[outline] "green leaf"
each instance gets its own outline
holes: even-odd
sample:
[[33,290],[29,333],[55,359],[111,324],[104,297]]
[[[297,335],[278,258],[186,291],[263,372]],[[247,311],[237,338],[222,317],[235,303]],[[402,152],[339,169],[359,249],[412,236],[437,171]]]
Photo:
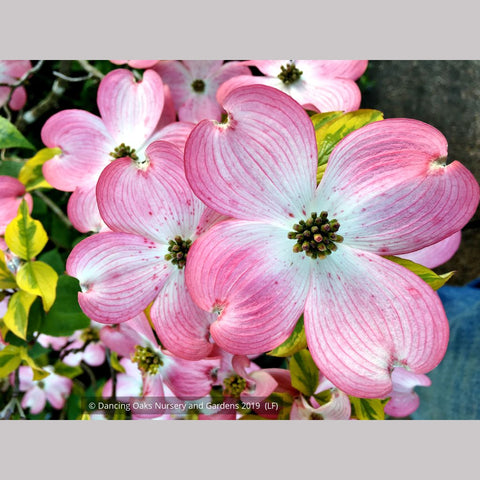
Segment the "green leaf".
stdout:
[[334,119],[339,117],[343,115],[345,113],[341,111],[333,111],[331,112],[321,113],[317,113],[312,116],[311,120],[314,126],[315,131],[319,130],[322,127]]
[[27,191],[31,191],[40,188],[53,188],[45,179],[43,175],[42,168],[43,164],[57,155],[61,154],[61,150],[58,148],[44,148],[37,152],[35,156],[31,158],[24,164],[19,173],[18,179],[25,185]]
[[52,267],[45,263],[40,261],[29,261],[22,265],[18,270],[16,279],[19,288],[34,295],[38,295],[42,298],[44,310],[47,311],[51,308],[55,300],[56,290],[58,279],[58,275]]
[[24,347],[20,347],[20,351],[21,359],[32,369],[33,375],[33,381],[41,380],[51,374],[37,365],[33,359],[29,356],[28,352]]
[[25,340],[26,336],[28,321],[28,316],[30,308],[36,296],[24,291],[18,291],[12,295],[9,301],[7,311],[4,316],[3,320],[8,329],[17,336]]
[[110,351],[110,363],[113,369],[121,373],[125,373],[125,369],[119,362],[117,353],[113,351]]
[[80,290],[78,280],[67,275],[61,275],[58,280],[56,292],[56,300],[52,307],[46,315],[41,327],[41,332],[48,335],[55,336],[70,336],[77,330],[85,328],[90,325],[90,320],[82,311],[78,303],[78,293]]
[[15,289],[17,286],[15,278],[8,268],[6,264],[4,252],[0,249],[0,289]]
[[18,178],[18,176],[23,164],[24,163],[10,160],[2,160],[4,161],[0,161],[0,175],[8,176],[16,178]]
[[14,125],[5,118],[0,116],[0,149],[15,148],[25,148],[34,150],[35,148],[20,132]]
[[309,396],[313,395],[319,383],[319,370],[313,360],[309,351],[305,349],[294,354],[291,359],[289,367],[291,375],[291,380],[292,386],[308,397]]
[[303,314],[298,321],[296,325],[294,330],[288,339],[279,346],[266,354],[277,357],[287,357],[291,356],[295,353],[307,347],[307,344],[304,326]]
[[4,349],[0,351],[0,378],[6,377],[12,372],[16,370],[20,365],[22,361],[20,348],[12,345],[7,345]]
[[[316,136],[318,151],[318,163],[319,167],[326,164],[331,153],[336,145],[348,134],[370,123],[383,119],[383,113],[377,110],[367,109],[361,109],[356,111],[347,113],[337,112],[320,113],[311,117],[316,131]],[[317,183],[319,183],[323,174],[320,170],[317,174]]]
[[352,405],[352,415],[361,420],[385,420],[384,406],[388,402],[389,398],[381,400],[382,399],[369,399],[353,397],[349,396],[350,401]]
[[398,257],[392,256],[385,256],[385,258],[394,262],[406,268],[414,273],[427,283],[433,290],[437,290],[441,287],[454,275],[455,271],[448,272],[448,273],[439,275],[434,272],[426,267],[416,263],[409,260]]
[[62,376],[72,379],[82,374],[83,372],[82,368],[79,366],[70,366],[58,360],[54,365],[54,372],[59,375]]
[[66,267],[65,262],[62,257],[57,248],[49,251],[38,256],[38,260],[42,261],[48,264],[60,275],[64,274]]
[[291,409],[293,404],[293,398],[290,394],[286,393],[273,392],[264,402],[268,403],[272,405],[274,404],[278,405],[278,415],[277,420],[288,420],[290,416]]
[[5,241],[12,252],[19,257],[25,260],[29,260],[33,258],[41,252],[45,246],[48,240],[47,234],[41,223],[37,220],[32,219],[28,211],[28,207],[24,199],[20,205],[17,217],[14,218],[6,228],[5,237]]

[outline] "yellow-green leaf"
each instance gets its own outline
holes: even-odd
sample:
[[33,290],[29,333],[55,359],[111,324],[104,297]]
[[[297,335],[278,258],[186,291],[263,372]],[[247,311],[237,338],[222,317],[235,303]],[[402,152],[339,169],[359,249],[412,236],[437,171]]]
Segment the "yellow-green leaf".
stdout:
[[110,363],[113,369],[121,373],[125,373],[125,369],[120,363],[118,359],[118,356],[116,352],[111,351],[110,354]]
[[56,290],[58,279],[58,275],[52,267],[45,263],[40,261],[30,261],[22,265],[17,272],[17,285],[23,290],[31,294],[40,296],[42,299],[44,310],[49,311],[55,301],[56,295]]
[[20,352],[21,358],[32,370],[33,374],[33,381],[41,380],[51,374],[37,365],[33,359],[29,356],[27,350],[21,346]]
[[361,420],[385,420],[384,406],[388,402],[389,398],[381,400],[382,399],[369,399],[353,397],[349,396],[350,401],[353,409],[352,415]]
[[7,345],[4,349],[0,351],[0,378],[6,377],[12,372],[16,370],[20,365],[22,360],[21,357],[21,353],[19,347],[11,345]]
[[347,113],[337,112],[329,112],[325,114],[317,114],[311,117],[316,131],[316,136],[318,151],[318,166],[326,164],[332,151],[339,141],[352,132],[370,123],[383,119],[383,113],[377,110],[367,109],[361,109],[356,111]]
[[28,207],[24,199],[19,207],[18,214],[6,228],[5,237],[5,241],[12,252],[19,257],[25,260],[30,260],[40,253],[45,246],[48,240],[47,234],[40,221],[32,219],[28,211]]
[[25,340],[26,340],[26,336],[28,321],[28,316],[30,308],[36,296],[24,291],[18,291],[12,295],[9,301],[7,311],[4,316],[3,320],[8,329],[17,336]]
[[82,374],[83,373],[83,369],[79,366],[71,366],[67,365],[60,360],[59,360],[55,363],[54,368],[54,372],[58,375],[66,377],[72,379]]
[[434,272],[428,268],[416,263],[409,260],[398,257],[392,256],[385,256],[385,258],[405,267],[414,273],[427,283],[433,290],[437,290],[441,287],[454,275],[455,271],[448,272],[448,273],[439,275]]
[[294,354],[291,359],[289,366],[291,377],[291,382],[292,386],[308,397],[309,396],[313,395],[319,383],[319,370],[313,360],[309,351],[305,349]]
[[17,286],[16,281],[14,276],[7,267],[4,252],[0,249],[0,289],[15,289]]
[[344,115],[344,111],[334,111],[330,112],[320,113],[314,114],[311,118],[311,120],[313,124],[314,125],[315,131],[319,130],[320,128],[332,120],[341,116]]
[[43,164],[55,156],[61,154],[61,150],[58,148],[45,148],[38,151],[35,156],[29,159],[23,166],[20,171],[18,178],[25,186],[27,191],[31,191],[40,188],[52,188],[50,184],[45,179],[43,175],[42,168]]
[[305,335],[303,315],[302,315],[296,325],[294,330],[288,339],[279,346],[266,354],[277,357],[287,357],[291,356],[295,353],[307,347],[306,335]]
[[34,150],[35,148],[11,122],[2,116],[0,116],[0,149],[15,148],[13,147],[21,148],[25,148]]

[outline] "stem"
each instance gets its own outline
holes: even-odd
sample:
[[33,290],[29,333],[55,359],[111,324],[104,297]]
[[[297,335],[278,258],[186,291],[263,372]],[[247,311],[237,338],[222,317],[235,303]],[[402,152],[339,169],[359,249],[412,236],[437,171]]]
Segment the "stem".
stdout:
[[0,420],[8,420],[12,416],[16,409],[17,409],[21,419],[25,420],[26,418],[25,414],[21,406],[20,402],[18,398],[20,393],[19,386],[19,368],[15,372],[15,377],[14,386],[11,399],[5,407],[0,413]]
[[90,379],[91,385],[94,391],[96,390],[96,379],[94,374],[91,368],[83,361],[81,362],[81,366],[88,375]]
[[0,83],[0,87],[4,87],[5,86],[10,88],[11,89],[5,105],[9,104],[15,89],[20,86],[35,72],[40,69],[43,63],[43,60],[41,60],[36,63],[34,67],[33,67],[29,70],[19,79],[14,83],[12,84],[8,84]]
[[106,354],[110,369],[111,379],[112,377],[112,388],[111,399],[114,403],[116,400],[116,396],[117,378],[116,371],[113,367],[111,360],[111,353],[110,349],[106,348]]
[[[44,114],[56,106],[59,99],[65,91],[69,82],[61,78],[56,78],[53,83],[50,93],[40,102],[34,107],[19,117],[16,122],[16,126],[20,131],[24,131],[28,125],[33,123]],[[60,62],[59,70],[62,75],[68,75],[70,70],[71,62],[65,60]]]
[[92,75],[101,80],[105,75],[99,70],[95,67],[91,65],[88,61],[84,60],[78,60],[79,64],[81,65],[83,69]]
[[72,224],[68,218],[60,208],[47,196],[42,192],[38,190],[34,190],[34,194],[43,200],[47,205],[60,219],[68,228],[72,228]]

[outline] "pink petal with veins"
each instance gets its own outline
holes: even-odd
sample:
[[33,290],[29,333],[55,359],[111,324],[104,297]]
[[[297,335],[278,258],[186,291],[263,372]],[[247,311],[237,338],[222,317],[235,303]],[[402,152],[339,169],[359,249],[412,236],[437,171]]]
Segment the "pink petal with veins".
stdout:
[[431,380],[425,375],[421,374],[417,374],[400,367],[393,369],[392,376],[393,388],[391,392],[384,397],[391,397],[385,406],[384,410],[386,414],[395,417],[406,417],[415,411],[419,407],[420,400],[416,392],[414,392],[414,387],[419,386],[427,387],[431,385]]
[[154,299],[171,273],[172,265],[164,259],[167,249],[136,234],[105,232],[88,237],[75,246],[67,261],[67,273],[79,280],[82,290],[78,295],[80,306],[87,316],[101,323],[120,323],[131,319],[144,310]]
[[[186,141],[193,128],[195,125],[193,123],[183,122],[175,122],[167,125],[153,135],[149,140],[149,145],[158,140],[162,140],[167,141],[175,145],[183,151],[185,146]],[[183,164],[183,157],[182,162]]]
[[339,232],[351,246],[383,255],[405,254],[432,245],[458,232],[468,221],[476,210],[480,195],[479,185],[471,173],[462,165],[456,161],[444,167],[442,159],[447,155],[447,142],[438,130],[422,122],[408,119],[389,119],[370,124],[350,134],[339,143],[330,156],[327,168],[318,190],[318,196],[313,208],[329,211],[329,218],[335,217],[341,225]]
[[439,297],[425,282],[405,268],[378,256],[341,245],[336,252],[316,264],[305,309],[305,330],[309,347],[315,362],[325,376],[339,388],[348,394],[360,397],[377,398],[389,392],[392,387],[390,372],[395,366],[404,365],[416,373],[424,373],[433,369],[442,359],[447,347],[449,326]]
[[439,242],[419,250],[408,253],[409,254],[398,255],[399,257],[407,259],[431,269],[435,268],[450,260],[459,248],[461,241],[461,231],[459,231]]
[[216,318],[215,314],[200,309],[193,301],[186,287],[185,282],[184,270],[176,268],[165,285],[152,306],[150,313],[155,330],[163,346],[175,356],[189,360],[199,360],[208,356],[213,346],[209,339],[209,326]]
[[285,230],[271,225],[245,221],[227,220],[217,224],[194,242],[188,254],[186,273],[187,287],[195,302],[203,309],[209,312],[218,312],[218,317],[210,328],[211,336],[221,348],[235,354],[259,354],[276,347],[288,337],[303,309],[310,282],[311,263],[301,256],[292,252],[291,243]]
[[83,233],[94,232],[108,231],[109,229],[102,219],[99,212],[95,194],[95,186],[91,187],[77,187],[70,197],[67,206],[67,214],[75,229]]
[[102,173],[97,183],[97,200],[101,216],[107,225],[114,231],[130,232],[166,244],[178,235],[186,239],[192,236],[206,207],[194,195],[185,178],[181,150],[168,142],[158,141],[148,147],[146,153],[149,163],[144,167],[140,167],[129,158],[123,158],[111,163]]
[[0,235],[4,235],[7,226],[17,215],[19,206],[24,198],[26,202],[30,213],[33,207],[33,201],[30,194],[26,193],[25,186],[20,181],[13,177],[1,175],[0,178]]
[[99,86],[97,99],[99,111],[107,129],[118,146],[122,143],[132,147],[139,148],[150,137],[158,123],[164,106],[163,84],[157,73],[152,70],[145,70],[142,81],[136,81],[132,72],[126,69],[118,69],[107,74],[102,80]]
[[290,224],[292,220],[301,216],[310,202],[315,186],[314,178],[317,166],[317,152],[312,122],[301,106],[291,100],[287,95],[265,86],[255,85],[235,90],[225,99],[224,106],[230,116],[227,125],[220,125],[210,121],[202,121],[195,127],[187,141],[185,149],[185,168],[187,177],[196,195],[214,210],[233,217],[254,220],[264,220]]
[[310,81],[316,78],[345,78],[353,80],[356,80],[362,76],[366,69],[368,64],[368,60],[299,60],[294,63]]
[[213,384],[213,377],[212,373],[215,368],[218,368],[219,360],[215,358],[211,358],[195,361],[190,361],[178,358],[166,356],[165,359],[167,366],[162,371],[162,375],[165,383],[178,399],[197,399],[209,395]]
[[45,145],[50,148],[58,147],[62,150],[61,154],[57,155],[43,165],[43,173],[46,179],[54,188],[65,191],[74,191],[77,186],[90,187],[94,185],[99,174],[112,158],[109,153],[116,147],[115,142],[106,129],[102,119],[88,112],[81,110],[63,110],[50,117],[44,125],[41,132],[42,140]]

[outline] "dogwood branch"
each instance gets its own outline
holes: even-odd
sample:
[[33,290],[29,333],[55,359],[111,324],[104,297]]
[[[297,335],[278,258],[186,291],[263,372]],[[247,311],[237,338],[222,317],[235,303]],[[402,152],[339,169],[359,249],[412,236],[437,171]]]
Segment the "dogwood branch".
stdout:
[[34,190],[34,194],[43,200],[48,207],[54,212],[67,227],[70,228],[72,227],[72,224],[68,218],[60,208],[47,196],[42,192],[38,190]]
[[[62,78],[57,77],[54,81],[50,93],[40,102],[34,107],[26,112],[17,119],[16,126],[21,132],[29,125],[33,123],[44,114],[56,106],[59,99],[64,93],[67,87],[69,82]],[[62,75],[68,75],[69,71],[70,71],[71,61],[61,61],[59,69]]]
[[105,75],[102,72],[85,60],[78,60],[78,62],[82,67],[85,70],[93,76],[101,80]]

